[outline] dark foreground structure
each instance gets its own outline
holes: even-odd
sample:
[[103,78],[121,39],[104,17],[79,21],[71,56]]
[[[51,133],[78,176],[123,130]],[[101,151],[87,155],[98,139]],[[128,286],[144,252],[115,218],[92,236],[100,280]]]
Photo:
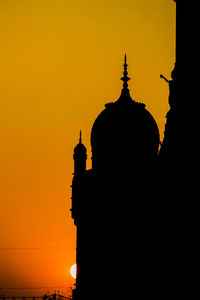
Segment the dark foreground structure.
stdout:
[[82,142],[81,136],[78,144],[74,150],[74,175],[72,185],[72,217],[77,228],[77,271],[76,288],[73,294],[73,300],[92,299],[124,299],[128,298],[145,299],[152,297],[156,299],[173,298],[185,293],[188,282],[188,260],[186,256],[189,241],[188,224],[185,213],[189,206],[185,207],[188,200],[183,199],[183,195],[188,196],[188,189],[184,186],[188,178],[189,161],[187,157],[191,147],[187,142],[190,138],[186,117],[189,113],[187,103],[189,97],[185,73],[185,67],[187,63],[187,54],[185,50],[185,1],[177,1],[176,52],[176,61],[171,80],[167,79],[161,75],[169,84],[169,99],[170,109],[166,117],[166,122],[164,138],[159,152],[160,138],[158,128],[154,119],[146,109],[144,104],[136,102],[131,98],[128,87],[128,78],[126,55],[124,60],[123,86],[121,94],[117,101],[106,104],[104,109],[94,122],[91,133],[92,159],[92,170],[86,170],[87,151]]

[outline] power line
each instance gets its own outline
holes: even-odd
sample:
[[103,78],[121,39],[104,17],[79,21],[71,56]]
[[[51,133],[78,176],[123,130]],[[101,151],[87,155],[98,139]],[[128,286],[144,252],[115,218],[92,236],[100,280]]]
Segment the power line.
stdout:
[[0,251],[6,251],[13,250],[11,251],[20,250],[55,250],[68,249],[72,249],[74,248],[75,250],[75,247],[69,246],[65,247],[23,247],[19,248],[21,247],[16,248],[18,247],[14,248],[9,247],[7,248],[0,248]]

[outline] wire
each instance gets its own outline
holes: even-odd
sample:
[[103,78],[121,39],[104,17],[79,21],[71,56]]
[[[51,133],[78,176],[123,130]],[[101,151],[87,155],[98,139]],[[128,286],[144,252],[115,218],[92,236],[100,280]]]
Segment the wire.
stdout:
[[75,247],[69,246],[65,247],[23,247],[19,248],[21,247],[17,248],[0,248],[0,251],[6,251],[13,250],[11,251],[20,250],[57,250],[74,248],[75,250]]

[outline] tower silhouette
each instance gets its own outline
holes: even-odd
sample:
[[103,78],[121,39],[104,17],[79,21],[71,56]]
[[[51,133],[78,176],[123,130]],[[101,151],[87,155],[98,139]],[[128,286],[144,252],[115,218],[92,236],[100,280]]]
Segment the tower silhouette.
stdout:
[[198,189],[196,168],[199,164],[199,154],[197,148],[193,144],[198,134],[198,125],[193,121],[198,119],[198,111],[192,101],[198,97],[195,88],[195,82],[194,77],[190,79],[191,69],[191,60],[193,55],[196,64],[193,44],[194,41],[195,27],[190,25],[191,17],[195,19],[194,13],[194,9],[187,0],[174,0],[176,3],[176,59],[175,66],[171,74],[171,80],[167,80],[163,75],[161,75],[169,84],[169,102],[170,108],[166,116],[166,122],[163,142],[159,154],[159,172],[163,179],[159,181],[160,189],[162,193],[164,202],[166,202],[167,206],[165,215],[170,218],[169,226],[166,232],[168,244],[170,245],[170,255],[171,267],[173,274],[171,277],[172,281],[170,289],[173,285],[177,295],[191,298],[197,286],[195,287],[196,280],[195,271],[197,264],[198,257],[196,239],[199,234],[198,213],[198,203],[197,199]]
[[177,170],[180,170],[182,163],[182,153],[187,153],[187,147],[191,145],[185,142],[189,140],[187,136],[188,130],[188,123],[185,116],[189,115],[187,111],[191,108],[187,104],[190,98],[190,94],[188,92],[188,86],[186,72],[188,59],[188,56],[185,44],[186,38],[185,36],[186,32],[186,26],[185,22],[186,14],[186,6],[185,1],[177,1],[173,0],[177,3],[176,16],[176,59],[175,66],[171,74],[172,80],[167,80],[162,74],[160,78],[164,78],[168,82],[169,86],[169,101],[170,109],[166,117],[167,118],[166,122],[164,138],[160,152],[160,158],[166,165],[175,167],[177,164]]

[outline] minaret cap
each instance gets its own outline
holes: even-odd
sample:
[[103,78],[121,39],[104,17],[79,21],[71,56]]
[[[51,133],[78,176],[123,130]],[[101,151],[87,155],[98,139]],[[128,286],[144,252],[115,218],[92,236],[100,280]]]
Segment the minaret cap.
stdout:
[[75,147],[74,150],[74,155],[80,155],[85,154],[85,156],[87,151],[86,148],[82,142],[82,133],[80,129],[79,142]]
[[81,174],[85,172],[86,168],[87,151],[86,147],[82,144],[82,139],[81,132],[80,130],[79,143],[75,146],[74,151],[73,157],[74,159],[74,174]]

